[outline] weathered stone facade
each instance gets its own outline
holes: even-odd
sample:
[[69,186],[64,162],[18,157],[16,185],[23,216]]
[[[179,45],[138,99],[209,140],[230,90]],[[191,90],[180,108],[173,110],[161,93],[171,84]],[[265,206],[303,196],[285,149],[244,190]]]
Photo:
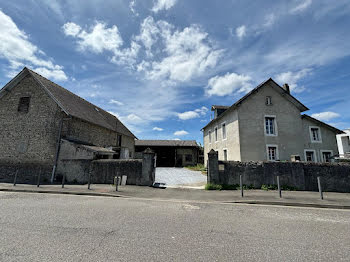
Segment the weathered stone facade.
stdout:
[[[103,147],[116,148],[116,150],[123,150],[128,153],[120,156],[122,158],[132,158],[134,154],[134,137],[132,133],[125,128],[117,119],[101,109],[102,112],[98,113],[99,109],[93,105],[69,92],[46,79],[25,68],[22,72],[0,91],[0,165],[25,165],[52,166],[55,164],[58,145],[58,141],[65,139],[77,142],[78,143]],[[75,102],[82,103],[77,107],[70,109],[75,113],[86,108],[90,111],[89,113],[82,112],[81,115],[88,114],[91,116],[91,106],[95,114],[96,123],[87,121],[70,114],[62,105],[62,101],[66,102],[69,108],[70,102],[63,100],[74,97]],[[29,105],[28,110],[23,111],[19,110],[20,100],[25,97],[29,99]],[[42,84],[43,80],[51,84],[50,90]],[[124,134],[116,131],[120,123],[120,130],[126,130]],[[122,137],[122,144],[118,146],[118,136]],[[58,90],[54,97],[52,90],[56,91],[55,87]],[[104,121],[100,125],[99,117]],[[62,122],[62,132],[59,131]]]
[[[55,158],[56,142],[58,137],[59,123],[62,116],[62,112],[57,105],[37,83],[33,78],[28,75],[10,91],[0,98],[0,161],[11,163],[39,163],[52,164]],[[24,96],[30,96],[30,104],[28,113],[18,112],[19,99]]]

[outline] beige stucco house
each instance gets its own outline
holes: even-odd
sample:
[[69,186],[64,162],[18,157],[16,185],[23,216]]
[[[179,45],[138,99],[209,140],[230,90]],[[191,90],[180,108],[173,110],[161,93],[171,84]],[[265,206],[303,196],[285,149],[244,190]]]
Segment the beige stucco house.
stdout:
[[231,106],[212,106],[212,111],[214,111],[214,119],[203,128],[205,164],[207,161],[207,153],[212,149],[218,152],[219,160],[238,161],[296,161],[329,162],[334,155],[338,154],[336,135],[343,132],[342,131],[302,113],[309,109],[290,94],[289,86],[286,84],[282,87],[270,78],[255,88]]

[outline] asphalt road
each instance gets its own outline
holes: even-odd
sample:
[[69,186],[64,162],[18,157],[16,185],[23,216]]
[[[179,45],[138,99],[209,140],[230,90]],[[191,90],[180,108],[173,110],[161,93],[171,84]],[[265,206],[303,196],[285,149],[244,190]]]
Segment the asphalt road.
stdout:
[[350,211],[341,210],[297,208],[287,207],[182,202],[78,196],[19,193],[0,193],[0,261],[349,261],[350,247]]

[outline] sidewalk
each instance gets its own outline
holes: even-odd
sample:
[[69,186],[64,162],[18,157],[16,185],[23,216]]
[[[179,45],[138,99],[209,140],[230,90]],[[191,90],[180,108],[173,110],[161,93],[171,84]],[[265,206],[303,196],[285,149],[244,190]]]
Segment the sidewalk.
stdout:
[[318,192],[298,191],[282,191],[282,198],[279,198],[278,191],[249,190],[245,190],[243,199],[240,195],[240,191],[208,191],[199,189],[185,188],[175,188],[159,189],[150,187],[130,186],[120,186],[118,192],[115,191],[115,187],[111,185],[92,184],[90,190],[87,189],[87,185],[66,185],[62,190],[61,185],[41,185],[39,188],[35,185],[29,185],[19,184],[15,186],[5,183],[0,183],[0,192],[23,192],[40,193],[65,194],[113,197],[136,198],[155,200],[168,201],[204,202],[217,203],[228,203],[259,204],[289,206],[314,207],[325,208],[350,209],[350,193],[342,193],[324,192],[324,200],[321,200]]

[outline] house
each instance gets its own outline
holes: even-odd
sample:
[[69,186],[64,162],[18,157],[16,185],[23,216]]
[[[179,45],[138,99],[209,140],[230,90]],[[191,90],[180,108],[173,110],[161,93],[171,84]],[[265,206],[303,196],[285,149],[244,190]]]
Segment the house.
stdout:
[[148,148],[152,149],[156,153],[157,161],[156,163],[158,167],[180,167],[194,165],[198,164],[199,152],[199,147],[195,140],[135,140],[135,146],[136,154],[139,154]]
[[8,164],[39,164],[52,169],[54,174],[59,159],[94,158],[132,158],[134,154],[134,147],[135,135],[114,116],[94,105],[29,69],[25,68],[0,90],[0,162]]
[[338,134],[337,137],[337,141],[339,154],[339,158],[342,159],[350,159],[350,129],[344,130],[344,133],[342,134]]
[[282,87],[270,78],[255,88],[231,106],[223,106],[213,105],[214,119],[211,121],[202,129],[204,138],[204,148],[205,164],[207,159],[207,153],[213,149],[218,152],[219,160],[238,161],[246,162],[249,161],[296,161],[329,162],[334,155],[338,154],[338,150],[336,140],[336,135],[342,133],[342,131],[302,113],[309,109],[295,98],[290,92],[289,86],[286,84]]

